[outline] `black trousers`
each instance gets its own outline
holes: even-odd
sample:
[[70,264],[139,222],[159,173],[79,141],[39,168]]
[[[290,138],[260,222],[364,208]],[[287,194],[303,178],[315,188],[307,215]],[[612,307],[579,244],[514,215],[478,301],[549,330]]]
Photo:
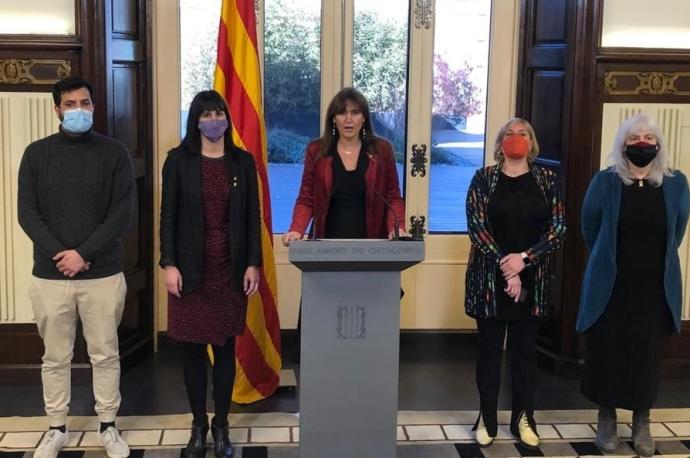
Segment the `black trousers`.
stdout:
[[479,343],[479,354],[476,370],[476,379],[480,397],[480,409],[489,435],[495,436],[497,432],[497,414],[504,340],[507,332],[507,347],[510,361],[512,384],[512,409],[511,424],[515,423],[520,412],[524,411],[531,417],[534,410],[534,397],[537,366],[536,353],[536,344],[538,329],[538,318],[522,313],[516,321],[504,321],[493,318],[487,319],[477,319]]
[[[206,402],[208,379],[207,374],[208,366],[207,344],[185,343],[184,381],[194,420],[194,424],[198,426],[208,423]],[[214,424],[219,427],[227,426],[235,375],[235,337],[230,337],[223,346],[212,346],[214,358],[214,364],[212,370],[212,387],[215,410]]]

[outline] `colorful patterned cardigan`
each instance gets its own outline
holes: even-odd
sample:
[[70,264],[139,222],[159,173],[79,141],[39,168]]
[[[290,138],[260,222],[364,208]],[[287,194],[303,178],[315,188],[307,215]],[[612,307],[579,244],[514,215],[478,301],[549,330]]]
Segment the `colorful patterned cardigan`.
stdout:
[[[500,176],[501,164],[480,168],[475,174],[469,187],[466,202],[466,208],[469,237],[472,243],[466,274],[465,307],[467,315],[476,318],[489,318],[497,315],[496,290],[496,267],[502,257],[506,255],[500,248],[493,237],[488,217],[488,204]],[[531,305],[531,313],[535,316],[544,316],[547,312],[553,263],[553,253],[563,242],[566,230],[564,205],[561,200],[556,174],[552,171],[535,165],[530,165],[530,171],[543,195],[551,214],[541,239],[533,246],[525,250],[531,263],[525,268],[534,269],[534,301]]]

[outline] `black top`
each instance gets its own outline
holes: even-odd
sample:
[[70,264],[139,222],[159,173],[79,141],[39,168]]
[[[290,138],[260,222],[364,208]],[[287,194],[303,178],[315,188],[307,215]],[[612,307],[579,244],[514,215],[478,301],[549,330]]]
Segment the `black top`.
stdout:
[[122,244],[120,238],[130,222],[134,195],[134,176],[130,155],[123,145],[114,140],[91,131],[75,137],[61,132],[29,144],[24,153],[18,173],[18,213],[19,223],[32,241],[34,246],[34,261],[33,276],[49,279],[67,279],[56,267],[52,257],[59,252],[75,248],[85,261],[90,261],[91,265],[88,271],[78,273],[74,279],[88,279],[101,278],[121,272]]
[[364,176],[368,163],[366,152],[360,151],[357,163],[356,169],[352,171],[347,171],[339,155],[334,153],[332,162],[334,182],[326,220],[326,238],[347,238],[351,239],[367,237],[365,195],[366,197],[366,185]]
[[619,219],[617,245],[617,281],[627,278],[632,280],[644,278],[660,279],[663,283],[665,259],[666,239],[666,214],[662,186],[654,187],[645,181],[635,180],[633,184],[628,186],[623,186]]
[[[531,172],[515,177],[511,177],[501,173],[498,180],[496,187],[489,200],[488,213],[492,233],[499,247],[503,253],[519,253],[525,251],[536,243],[544,232],[544,227],[549,218],[549,210],[545,199]],[[533,278],[532,271],[528,266],[520,274],[520,278],[527,295],[522,303],[516,303],[504,291],[506,284],[499,267],[497,266],[496,282],[498,315],[498,319],[517,319],[519,313],[523,312],[529,314],[533,297]]]

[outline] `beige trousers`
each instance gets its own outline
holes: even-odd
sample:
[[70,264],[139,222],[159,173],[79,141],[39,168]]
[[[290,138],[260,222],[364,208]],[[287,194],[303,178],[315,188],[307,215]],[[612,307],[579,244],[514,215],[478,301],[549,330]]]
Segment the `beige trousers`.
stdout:
[[71,366],[78,316],[81,321],[93,372],[93,391],[96,402],[95,409],[101,422],[114,422],[121,400],[119,388],[120,376],[120,364],[117,329],[123,313],[126,291],[126,282],[123,274],[119,273],[105,278],[86,280],[50,280],[33,277],[29,293],[39,333],[43,340],[45,348],[42,369],[42,378],[45,409],[51,426],[60,426],[65,424],[71,396]]

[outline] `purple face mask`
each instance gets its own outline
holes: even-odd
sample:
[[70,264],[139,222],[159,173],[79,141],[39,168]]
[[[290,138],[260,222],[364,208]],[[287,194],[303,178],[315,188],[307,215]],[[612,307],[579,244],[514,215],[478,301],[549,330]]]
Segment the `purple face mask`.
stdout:
[[202,134],[209,140],[214,143],[218,142],[223,136],[229,125],[227,119],[217,119],[213,120],[199,120],[198,127]]

